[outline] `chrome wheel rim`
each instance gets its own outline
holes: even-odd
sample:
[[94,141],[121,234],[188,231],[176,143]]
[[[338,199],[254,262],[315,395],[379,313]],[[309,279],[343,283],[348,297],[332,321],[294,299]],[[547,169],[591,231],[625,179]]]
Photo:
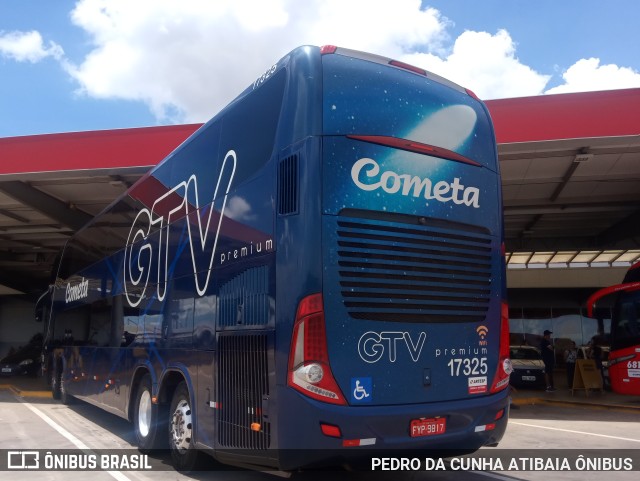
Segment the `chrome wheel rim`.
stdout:
[[171,423],[171,432],[173,444],[178,451],[182,453],[189,449],[191,443],[192,433],[192,413],[188,402],[183,399],[177,405],[172,416]]
[[138,429],[142,437],[146,437],[149,433],[151,428],[152,406],[150,393],[146,389],[142,394],[140,398],[138,409]]

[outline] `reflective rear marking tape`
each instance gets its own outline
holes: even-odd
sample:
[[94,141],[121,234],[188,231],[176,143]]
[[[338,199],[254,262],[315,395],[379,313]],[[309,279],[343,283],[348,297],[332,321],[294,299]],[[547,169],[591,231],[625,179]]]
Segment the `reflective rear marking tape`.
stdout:
[[343,447],[355,447],[360,446],[375,445],[376,441],[376,438],[366,438],[364,439],[344,440],[343,443]]

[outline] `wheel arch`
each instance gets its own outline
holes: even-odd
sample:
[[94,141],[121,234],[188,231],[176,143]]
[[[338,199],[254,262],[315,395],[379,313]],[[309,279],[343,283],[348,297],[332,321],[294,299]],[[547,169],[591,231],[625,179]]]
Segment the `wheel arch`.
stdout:
[[147,374],[151,376],[152,392],[153,392],[157,383],[157,378],[151,365],[145,364],[141,364],[135,368],[131,381],[128,396],[127,417],[130,422],[134,422],[134,401],[137,395],[138,387],[141,380]]
[[140,381],[147,373],[151,378],[153,398],[160,404],[169,404],[176,388],[181,382],[185,382],[193,405],[195,397],[193,385],[190,377],[186,369],[178,366],[169,367],[163,372],[159,379],[151,365],[141,364],[134,372],[131,383],[127,413],[129,421],[133,421],[134,407],[134,401]]
[[172,366],[165,370],[159,383],[159,389],[157,395],[159,403],[170,403],[174,392],[176,388],[181,382],[185,382],[192,402],[195,398],[194,388],[190,377],[186,368],[179,366]]

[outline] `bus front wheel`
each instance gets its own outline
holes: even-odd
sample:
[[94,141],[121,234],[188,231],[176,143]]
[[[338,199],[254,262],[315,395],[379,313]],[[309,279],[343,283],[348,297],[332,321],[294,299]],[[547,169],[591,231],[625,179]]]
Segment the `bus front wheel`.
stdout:
[[194,428],[192,406],[187,386],[185,382],[181,382],[176,388],[174,392],[169,413],[169,441],[172,459],[175,468],[179,471],[190,471],[194,469],[198,460],[198,452],[195,446],[193,435]]
[[135,435],[139,449],[143,452],[147,452],[153,449],[162,447],[163,435],[163,426],[162,405],[152,402],[152,386],[150,374],[145,374],[138,385],[134,406],[134,414],[133,418]]

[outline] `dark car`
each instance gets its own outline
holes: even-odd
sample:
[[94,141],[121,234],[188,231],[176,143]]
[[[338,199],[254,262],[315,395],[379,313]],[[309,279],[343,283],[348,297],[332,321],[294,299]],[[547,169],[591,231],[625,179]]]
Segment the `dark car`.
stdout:
[[43,341],[43,335],[38,333],[32,337],[30,341],[24,346],[11,353],[11,352],[0,361],[0,373],[2,376],[25,375],[37,375],[41,366],[41,357]]
[[527,388],[545,388],[544,363],[540,351],[536,347],[524,346],[510,346],[510,356],[513,368],[513,372],[510,376],[510,384],[516,387]]

